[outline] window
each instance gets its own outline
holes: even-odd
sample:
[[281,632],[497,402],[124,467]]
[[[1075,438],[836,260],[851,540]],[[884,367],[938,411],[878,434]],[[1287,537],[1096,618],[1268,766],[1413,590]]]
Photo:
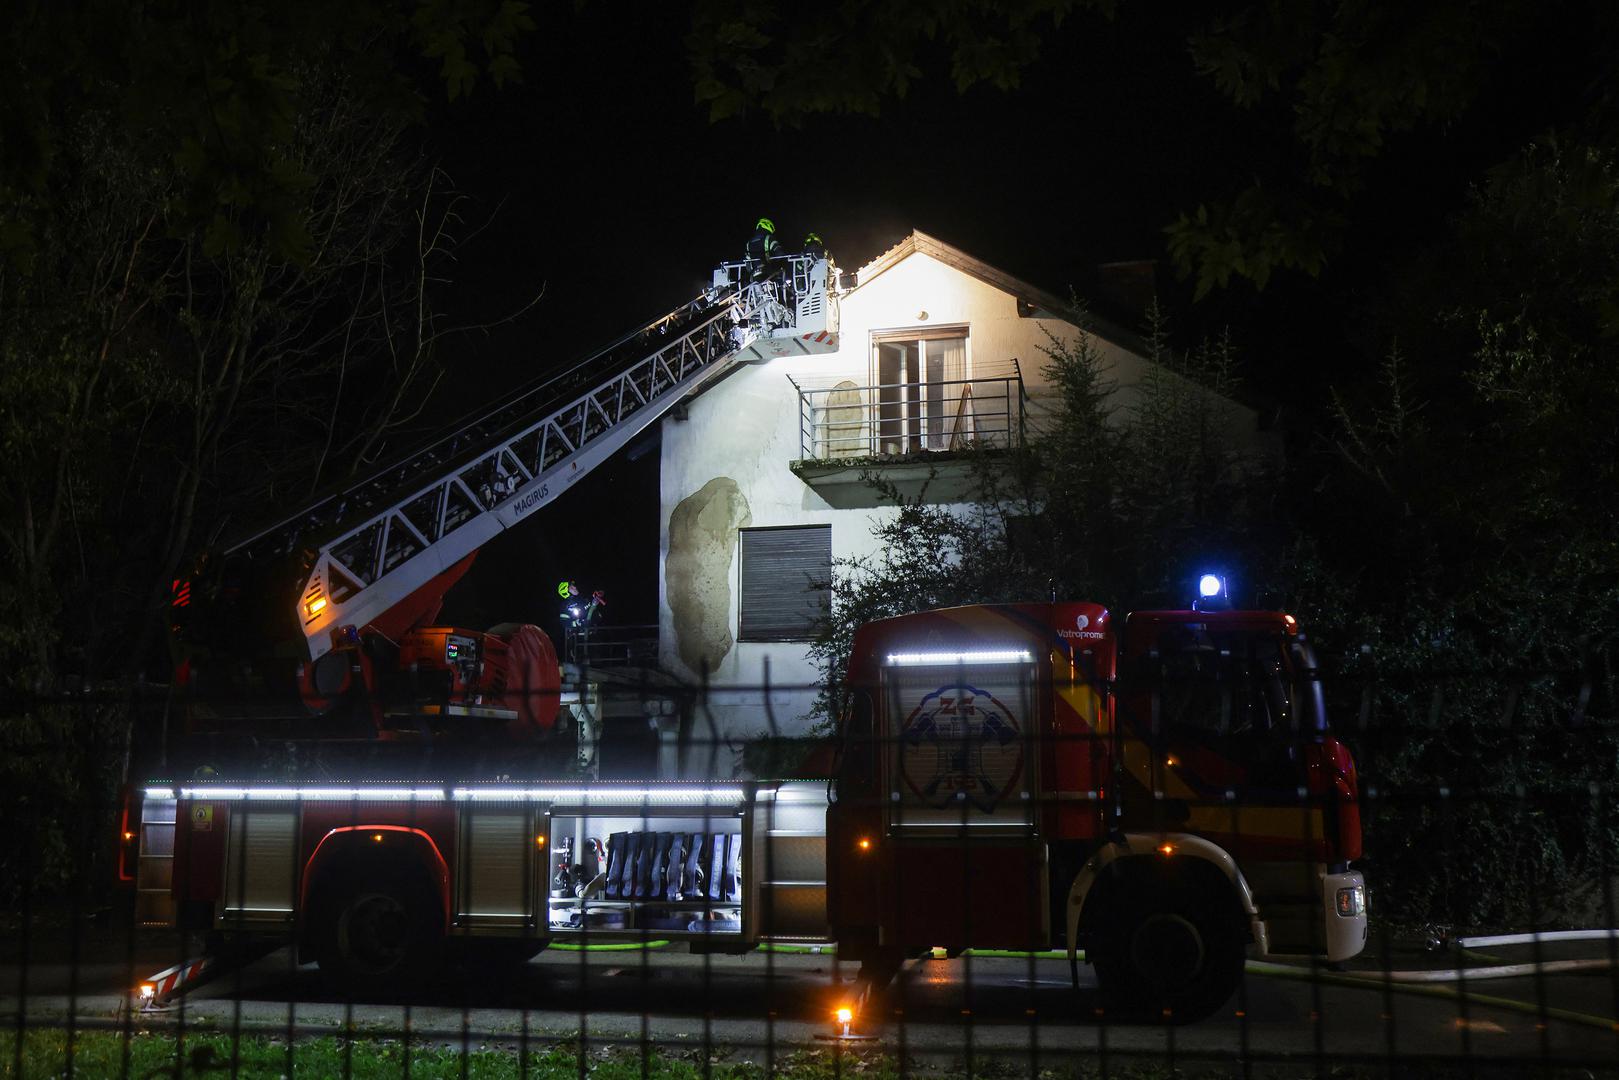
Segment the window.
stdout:
[[831,550],[829,525],[741,529],[741,579],[738,639],[745,641],[803,641],[812,638],[816,621],[826,613],[830,604]]
[[971,396],[967,365],[967,335],[964,326],[878,335],[874,337],[874,363],[877,388],[877,441],[879,454],[894,455],[951,449],[971,437]]
[[1284,642],[1279,634],[1243,631],[1214,631],[1179,626],[1160,635],[1159,650],[1162,660],[1161,712],[1167,731],[1243,734],[1288,731],[1293,724],[1292,694]]

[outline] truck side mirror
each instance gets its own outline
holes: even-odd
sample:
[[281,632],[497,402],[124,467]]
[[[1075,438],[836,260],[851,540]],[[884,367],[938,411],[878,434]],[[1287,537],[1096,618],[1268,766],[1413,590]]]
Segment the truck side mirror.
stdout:
[[870,694],[861,688],[848,691],[844,713],[835,769],[840,783],[852,788],[868,786],[875,782],[873,724],[874,716]]

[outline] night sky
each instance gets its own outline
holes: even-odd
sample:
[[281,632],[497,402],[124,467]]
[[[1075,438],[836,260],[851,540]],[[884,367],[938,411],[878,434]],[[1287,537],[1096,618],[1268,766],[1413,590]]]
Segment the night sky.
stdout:
[[[711,124],[693,100],[679,4],[627,19],[613,6],[557,6],[525,44],[525,84],[498,91],[482,86],[471,103],[437,108],[427,134],[429,150],[493,225],[464,251],[451,301],[472,318],[495,318],[544,288],[541,304],[513,325],[453,344],[444,356],[456,376],[443,412],[449,417],[561,364],[692,297],[717,261],[739,257],[755,218],[770,215],[789,246],[814,228],[846,270],[857,267],[917,227],[1050,291],[1097,300],[1096,264],[1112,260],[1158,259],[1160,295],[1183,345],[1228,326],[1245,355],[1248,399],[1273,415],[1304,412],[1382,330],[1366,316],[1385,298],[1388,267],[1436,238],[1478,171],[1536,134],[1561,94],[1574,104],[1582,87],[1558,85],[1557,57],[1571,47],[1569,26],[1520,41],[1517,62],[1503,62],[1482,108],[1447,129],[1396,136],[1352,216],[1351,241],[1319,280],[1280,277],[1260,293],[1244,282],[1198,303],[1168,265],[1162,229],[1177,213],[1243,182],[1284,153],[1263,113],[1242,119],[1189,64],[1184,37],[1189,20],[1128,7],[1112,22],[1086,16],[1068,19],[1018,93],[979,89],[960,96],[937,71],[878,119],[828,116],[782,131],[763,120]],[[554,620],[554,582],[564,575],[607,591],[614,623],[652,621],[656,614],[657,458],[654,432],[524,529],[487,545],[479,567],[452,596],[444,615],[477,626],[514,617]]]

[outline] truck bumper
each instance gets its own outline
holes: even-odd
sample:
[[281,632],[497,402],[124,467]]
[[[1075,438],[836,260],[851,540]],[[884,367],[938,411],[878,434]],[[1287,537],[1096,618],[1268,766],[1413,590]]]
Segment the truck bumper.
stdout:
[[1325,951],[1328,962],[1342,961],[1358,955],[1365,947],[1368,926],[1366,892],[1362,873],[1352,870],[1339,873],[1323,873],[1320,878]]

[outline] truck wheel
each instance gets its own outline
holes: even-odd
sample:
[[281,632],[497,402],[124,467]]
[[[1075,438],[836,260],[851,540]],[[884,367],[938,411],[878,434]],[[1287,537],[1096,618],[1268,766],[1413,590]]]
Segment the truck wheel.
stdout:
[[350,880],[336,884],[324,904],[318,961],[322,971],[353,998],[391,999],[417,988],[439,971],[443,961],[444,932],[439,902],[422,882],[403,877],[381,875],[368,881]]
[[1091,954],[1106,1006],[1148,1020],[1190,1023],[1206,1018],[1228,1001],[1242,978],[1245,956],[1242,924],[1224,895],[1171,884],[1156,888],[1137,886],[1115,895],[1091,942]]

